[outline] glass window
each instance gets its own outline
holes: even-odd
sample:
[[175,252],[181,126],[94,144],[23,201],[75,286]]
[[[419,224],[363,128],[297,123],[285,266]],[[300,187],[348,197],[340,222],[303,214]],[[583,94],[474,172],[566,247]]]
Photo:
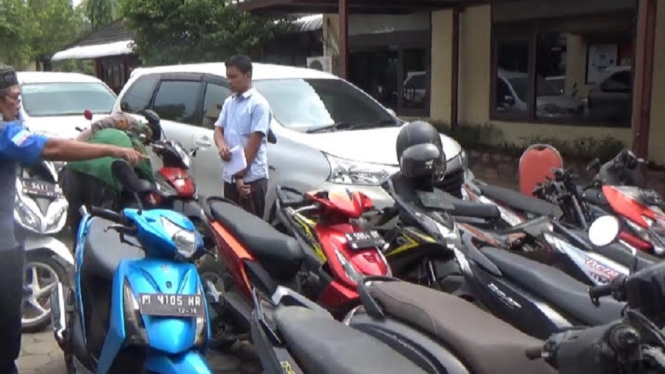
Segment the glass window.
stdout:
[[27,114],[32,117],[49,116],[80,115],[89,110],[94,114],[107,114],[111,112],[117,96],[102,83],[67,83],[42,83],[26,84],[22,86],[22,105]]
[[[578,91],[574,90],[566,92],[565,88],[567,47],[568,43],[568,35],[561,33],[548,33],[537,35],[536,64],[536,88],[535,117],[541,119],[551,119],[577,121],[583,120],[585,115],[585,101],[578,95]],[[558,79],[563,76],[563,92],[555,85],[551,83],[551,79]]]
[[497,64],[496,68],[495,95],[495,112],[510,113],[514,115],[527,116],[528,91],[529,81],[528,77],[529,47],[529,42],[525,40],[517,41],[499,41],[496,45],[496,58]]
[[230,89],[219,84],[207,83],[204,99],[202,126],[208,128],[214,128],[214,124],[218,119],[224,102],[231,94]]
[[429,102],[429,96],[426,83],[428,64],[426,60],[427,52],[425,49],[405,49],[403,53],[404,60],[402,65],[403,67],[403,75],[404,79],[403,86],[403,107],[413,109],[426,109]]
[[254,86],[268,101],[275,118],[284,126],[291,129],[304,132],[310,129],[341,122],[347,122],[351,124],[376,124],[376,126],[396,126],[397,122],[389,113],[366,94],[343,80],[337,79],[301,79],[258,80],[253,82]]
[[[493,116],[518,113],[520,118],[526,120],[539,120],[546,123],[563,123],[629,127],[632,115],[632,71],[630,66],[616,66],[632,62],[634,28],[633,19],[634,13],[626,12],[601,15],[580,15],[563,18],[552,18],[547,22],[535,20],[512,23],[494,23],[493,28],[495,44],[495,84]],[[615,27],[599,21],[608,17],[615,21]],[[590,71],[594,74],[593,84],[588,78]]]
[[123,96],[120,103],[121,110],[128,113],[143,114],[143,111],[147,108],[152,97],[157,77],[153,75],[146,75],[138,78],[127,91]]
[[159,115],[161,119],[188,124],[196,125],[196,114],[197,100],[201,83],[198,81],[180,81],[175,80],[171,81],[162,81],[156,93],[153,106],[153,110]]
[[399,59],[397,50],[375,50],[371,51],[362,51],[352,52],[349,57],[349,80],[361,89],[366,92],[387,107],[398,111],[398,73]]

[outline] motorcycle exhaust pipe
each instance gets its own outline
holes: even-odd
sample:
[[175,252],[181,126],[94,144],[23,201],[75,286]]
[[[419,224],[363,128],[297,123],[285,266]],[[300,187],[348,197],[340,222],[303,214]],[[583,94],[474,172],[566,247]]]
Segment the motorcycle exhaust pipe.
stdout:
[[51,296],[51,318],[55,339],[59,344],[63,344],[65,340],[66,322],[66,313],[63,285],[59,281],[52,291]]

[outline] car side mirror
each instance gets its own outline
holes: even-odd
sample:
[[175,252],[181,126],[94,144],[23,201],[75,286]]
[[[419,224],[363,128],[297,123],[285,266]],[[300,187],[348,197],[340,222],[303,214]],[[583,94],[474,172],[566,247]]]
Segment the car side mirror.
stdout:
[[390,108],[386,108],[387,112],[391,114],[393,117],[397,117],[396,112],[392,109]]
[[268,131],[267,137],[267,141],[272,144],[275,144],[277,140],[272,130],[270,128]]

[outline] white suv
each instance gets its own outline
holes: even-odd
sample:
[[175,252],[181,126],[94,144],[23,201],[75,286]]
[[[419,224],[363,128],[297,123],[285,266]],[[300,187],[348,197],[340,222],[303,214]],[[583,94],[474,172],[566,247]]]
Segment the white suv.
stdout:
[[[277,184],[302,191],[327,188],[334,185],[348,185],[367,194],[378,209],[392,205],[393,201],[378,185],[398,169],[395,145],[397,135],[404,122],[368,95],[348,82],[330,74],[311,69],[254,63],[253,68],[253,85],[268,101],[274,114],[268,139],[269,186],[264,217],[271,220],[276,197],[275,188]],[[230,94],[224,63],[181,65],[136,69],[120,94],[113,108],[139,116],[145,109],[152,109],[161,116],[165,136],[178,140],[187,148],[199,148],[191,169],[201,195],[223,195],[222,166],[213,139],[213,125],[218,117],[223,102]],[[466,156],[457,141],[442,135],[444,150],[448,158],[448,175],[441,187],[458,196],[465,176]]]

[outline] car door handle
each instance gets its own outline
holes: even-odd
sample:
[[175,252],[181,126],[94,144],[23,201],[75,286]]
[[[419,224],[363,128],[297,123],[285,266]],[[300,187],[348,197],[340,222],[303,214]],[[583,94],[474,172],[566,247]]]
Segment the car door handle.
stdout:
[[212,144],[208,138],[206,137],[200,137],[202,138],[197,138],[195,141],[196,145],[200,146],[201,147],[210,147]]

